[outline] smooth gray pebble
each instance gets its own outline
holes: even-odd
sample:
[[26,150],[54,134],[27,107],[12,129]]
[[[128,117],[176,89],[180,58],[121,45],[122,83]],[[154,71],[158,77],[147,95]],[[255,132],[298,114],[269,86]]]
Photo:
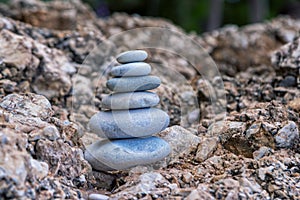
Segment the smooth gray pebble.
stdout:
[[139,76],[137,77],[127,77],[117,78],[113,78],[107,81],[106,84],[107,88],[111,90],[111,91],[120,92],[128,92],[141,91],[154,89],[158,87],[161,83],[161,80],[156,76]]
[[134,63],[130,63],[117,66],[113,67],[111,70],[111,75],[116,76],[144,76],[150,74],[151,70],[151,66],[149,64],[142,62],[136,62]]
[[116,60],[120,63],[126,63],[137,62],[144,61],[148,56],[147,52],[142,50],[130,50],[132,51],[127,51],[122,53],[117,56]]
[[101,111],[95,114],[90,120],[88,125],[91,131],[99,136],[99,137],[113,139],[129,138],[150,136],[163,130],[169,125],[170,120],[168,114],[161,110],[156,108],[142,108],[144,109],[123,110]]
[[138,92],[118,93],[111,94],[107,96],[105,96],[102,100],[102,108],[115,110],[122,109],[132,109],[149,107],[156,106],[159,102],[160,99],[156,93],[149,92],[145,91],[146,92]]
[[171,152],[171,148],[169,144],[161,138],[155,137],[149,137],[145,138],[124,139],[120,140],[106,140],[98,141],[90,145],[86,149],[85,154],[85,158],[91,165],[94,169],[102,171],[119,170],[127,169],[139,165],[144,165],[152,163],[161,160],[167,156]]

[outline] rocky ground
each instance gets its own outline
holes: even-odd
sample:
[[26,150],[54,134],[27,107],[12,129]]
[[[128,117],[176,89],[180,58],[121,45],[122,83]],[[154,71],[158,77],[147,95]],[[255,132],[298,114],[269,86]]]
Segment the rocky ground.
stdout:
[[[97,19],[90,8],[75,0],[71,3],[12,0],[8,5],[0,5],[0,121],[1,125],[0,138],[0,199],[35,199],[66,198],[77,199],[90,197],[96,199],[185,199],[300,199],[300,145],[299,141],[300,81],[300,21],[282,15],[268,22],[241,27],[229,26],[212,32],[199,35],[186,33],[166,20],[127,15],[119,13],[105,19]],[[218,65],[221,75],[215,76],[212,82],[207,81],[195,68],[205,67],[203,63],[193,63],[196,67],[191,67],[191,61],[161,49],[146,49],[150,55],[149,62],[154,63],[154,73],[161,77],[163,85],[155,91],[161,96],[160,108],[168,112],[171,118],[170,127],[158,135],[172,144],[173,152],[165,160],[150,166],[139,166],[126,171],[102,172],[93,170],[83,156],[85,146],[100,138],[89,132],[85,126],[91,116],[99,109],[102,96],[109,92],[103,85],[109,77],[104,69],[110,68],[114,53],[129,49],[147,37],[147,33],[142,33],[126,40],[113,40],[116,48],[108,48],[107,41],[116,34],[123,31],[142,27],[165,27],[201,44]],[[223,122],[218,119],[217,115],[222,114],[212,103],[208,87],[222,88],[222,84],[223,80],[226,103],[220,99],[215,100],[216,104],[225,109],[226,115]],[[183,75],[176,81],[159,66],[171,66],[172,70]],[[173,44],[193,52],[186,42],[173,38]],[[99,45],[104,49],[99,48],[95,57],[88,53]],[[196,98],[200,107],[194,107]],[[84,59],[89,55],[91,59]],[[99,80],[99,72],[102,76]]]

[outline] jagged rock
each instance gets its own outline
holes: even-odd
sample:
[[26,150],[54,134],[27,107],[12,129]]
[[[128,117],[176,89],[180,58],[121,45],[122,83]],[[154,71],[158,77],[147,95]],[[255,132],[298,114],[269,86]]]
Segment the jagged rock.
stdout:
[[45,119],[51,117],[53,113],[50,102],[43,96],[30,93],[28,93],[25,95],[11,94],[6,96],[1,100],[0,105],[1,108],[16,115],[20,115],[25,118],[26,117],[38,117],[42,119]]
[[296,38],[296,39],[285,45],[281,47],[273,53],[271,59],[273,66],[275,69],[278,75],[282,76],[286,76],[291,75],[296,79],[300,76],[299,67],[300,52],[299,48],[300,42],[300,38]]
[[288,121],[286,125],[281,128],[278,132],[275,137],[276,145],[279,147],[284,148],[289,148],[293,146],[294,144],[295,143],[299,141],[297,141],[299,138],[299,133],[297,125],[292,121]]
[[219,138],[215,137],[210,137],[201,141],[201,142],[198,147],[195,158],[195,160],[201,162],[205,160],[210,156],[211,156],[216,149],[219,142]]
[[159,190],[160,186],[164,185],[168,185],[170,184],[160,173],[156,172],[149,172],[143,174],[139,176],[136,176],[134,181],[138,184],[131,187],[125,189],[111,196],[111,198],[118,198],[122,197],[123,198],[129,198],[145,194],[153,194],[158,193],[156,194],[161,195],[162,191],[163,193],[167,191]]
[[218,64],[221,71],[226,74],[234,76],[236,72],[245,70],[249,67],[255,67],[263,65],[270,65],[270,54],[279,47],[284,44],[290,42],[295,38],[300,27],[300,22],[287,16],[283,16],[262,24],[252,24],[240,28],[234,25],[214,31],[210,33],[206,33],[200,38],[196,38],[210,54]]
[[[0,180],[1,184],[0,191],[0,196],[7,198],[22,198],[25,196],[32,198],[46,197],[52,197],[56,195],[62,198],[69,195],[75,198],[79,198],[80,193],[74,193],[73,189],[63,190],[61,185],[67,180],[73,180],[91,171],[90,165],[84,160],[82,151],[78,146],[70,145],[79,143],[77,138],[75,142],[71,140],[78,132],[75,126],[70,123],[66,124],[58,119],[52,117],[53,110],[49,101],[43,96],[31,93],[21,95],[17,94],[11,94],[6,96],[0,100],[0,121],[2,128],[0,131],[0,138],[1,160],[6,162],[0,162]],[[47,192],[41,190],[43,183],[49,181],[53,183],[47,186]],[[48,180],[48,174],[49,170],[51,174],[56,174],[55,180]],[[37,186],[31,188],[31,184]]]
[[36,145],[36,155],[38,159],[48,163],[50,167],[49,168],[50,172],[55,175],[58,174],[62,176],[66,176],[68,178],[74,178],[91,171],[90,165],[88,163],[83,157],[83,153],[81,149],[72,147],[68,144],[65,143],[61,140],[57,140],[53,142],[46,140],[39,140]]
[[189,154],[196,149],[198,145],[201,141],[201,138],[196,136],[191,132],[179,126],[172,126],[161,132],[159,135],[161,137],[171,145],[172,150],[171,154],[167,157],[168,162],[173,161],[174,161],[180,157],[183,157]]
[[16,198],[16,197],[20,198],[25,195],[25,191],[26,189],[25,185],[26,177],[30,175],[30,164],[29,160],[30,156],[26,152],[26,146],[27,140],[26,135],[19,132],[18,134],[14,134],[15,130],[8,128],[1,130],[0,135],[1,138],[0,153],[1,160],[0,165],[0,175],[1,179],[0,180],[1,184],[0,189],[0,196],[6,198]]
[[[72,66],[62,52],[56,49],[51,49],[27,37],[17,35],[7,30],[2,30],[0,33],[0,41],[3,47],[0,52],[2,60],[1,69],[3,70],[10,65],[9,72],[5,78],[15,80],[18,82],[25,80],[32,82],[33,91],[39,94],[42,94],[49,98],[62,97],[70,92],[71,84],[70,76],[68,75],[70,72],[69,70]],[[74,74],[74,69],[70,71]]]

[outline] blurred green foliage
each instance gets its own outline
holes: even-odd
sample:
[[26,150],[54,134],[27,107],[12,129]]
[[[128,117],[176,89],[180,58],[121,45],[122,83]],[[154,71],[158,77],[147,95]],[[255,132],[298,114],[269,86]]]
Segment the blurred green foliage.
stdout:
[[[138,14],[144,16],[150,16],[166,18],[178,25],[182,27],[187,31],[195,31],[199,33],[207,30],[207,25],[209,22],[209,16],[212,17],[215,15],[214,10],[210,9],[213,0],[82,0],[91,5],[100,17],[104,17],[115,12],[125,12],[129,14]],[[222,13],[219,13],[220,19],[220,26],[227,24],[232,24],[243,25],[251,22],[250,18],[251,12],[257,12],[250,9],[249,2],[252,0],[217,0],[222,3]],[[267,5],[263,19],[270,19],[276,16],[280,13],[287,13],[292,12],[296,15],[300,15],[300,0],[257,0],[260,1],[265,1]],[[0,0],[0,2],[5,3],[10,0]],[[50,0],[43,0],[48,1]]]
[[[140,0],[105,0],[106,3],[111,12],[125,12],[131,14],[137,14],[149,16],[161,17],[169,19],[186,30],[191,31],[201,32],[206,30],[208,15],[210,11],[210,6],[211,0]],[[222,25],[227,24],[231,24],[244,25],[250,23],[250,12],[256,12],[249,9],[249,0],[223,0]],[[294,2],[300,2],[299,0],[266,0],[268,11],[267,9],[264,19],[269,19],[278,15],[287,4]],[[104,0],[86,0],[94,7]]]

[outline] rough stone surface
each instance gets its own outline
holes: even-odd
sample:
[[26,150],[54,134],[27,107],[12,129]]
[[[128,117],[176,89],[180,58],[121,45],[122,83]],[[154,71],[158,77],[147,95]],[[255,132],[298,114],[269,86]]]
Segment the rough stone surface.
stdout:
[[38,117],[42,119],[50,118],[53,113],[50,102],[43,96],[41,95],[37,95],[28,93],[28,94],[22,96],[17,94],[11,94],[6,96],[2,99],[0,103],[0,107],[5,110],[11,112],[16,115],[21,115],[25,117]]
[[108,140],[98,141],[91,145],[86,148],[85,155],[85,159],[89,161],[93,168],[102,171],[127,169],[134,166],[139,165],[143,165],[155,162],[160,160],[167,156],[170,152],[170,148],[168,144],[163,140],[159,138],[155,137],[148,137],[146,138],[135,138],[119,140],[114,140],[110,141]]
[[275,141],[277,146],[279,147],[283,147],[287,148],[288,147],[292,147],[295,142],[299,139],[299,133],[297,125],[293,121],[289,121],[284,127],[279,130],[275,137]]
[[[68,60],[68,58],[64,55],[62,51],[56,49],[52,49],[30,38],[18,35],[7,30],[2,30],[0,33],[0,41],[4,48],[1,48],[2,62],[1,66],[3,67],[10,66],[9,72],[5,78],[10,78],[18,80],[20,76],[23,80],[32,81],[32,87],[34,92],[44,95],[48,98],[52,98],[62,96],[68,94],[71,88],[71,80],[69,74],[75,73],[75,69]],[[18,89],[16,88],[6,92],[11,92]]]
[[296,78],[300,76],[299,69],[299,64],[298,64],[300,57],[300,48],[299,50],[300,44],[300,38],[296,38],[295,40],[281,47],[272,54],[271,60],[273,65],[276,70],[277,74],[284,76],[292,77],[294,77],[296,83]]
[[[0,82],[0,174],[0,199],[87,199],[90,193],[104,194],[112,198],[131,199],[256,199],[300,199],[299,173],[300,147],[299,140],[295,139],[292,146],[284,147],[277,147],[276,137],[281,129],[294,122],[299,131],[299,100],[300,96],[298,63],[299,55],[299,37],[300,21],[286,16],[277,17],[272,20],[240,27],[228,26],[202,35],[187,34],[180,28],[165,20],[121,13],[116,13],[104,20],[97,18],[90,8],[76,0],[70,2],[50,1],[42,2],[34,0],[14,0],[0,6],[0,39],[1,43]],[[80,155],[87,145],[99,137],[84,129],[89,120],[101,107],[101,99],[110,92],[104,84],[110,77],[109,72],[115,57],[118,53],[133,49],[148,38],[146,31],[115,42],[116,49],[107,48],[106,42],[108,38],[124,31],[143,27],[164,27],[200,43],[212,57],[218,66],[221,75],[208,82],[194,69],[208,65],[200,63],[192,67],[189,59],[158,49],[147,49],[152,67],[152,74],[160,77],[162,85],[154,90],[160,97],[160,103],[156,106],[166,111],[170,117],[171,130],[178,124],[176,138],[190,138],[185,144],[183,140],[174,140],[172,148],[182,147],[182,155],[174,157],[167,162],[153,166],[138,166],[128,171],[117,171],[113,173],[103,173],[92,169],[88,163]],[[212,124],[217,123],[214,119],[214,111],[225,102],[221,99],[215,106],[211,105],[208,87],[219,88],[223,84],[225,91],[217,91],[216,96],[226,93],[226,115],[225,126],[212,131]],[[218,137],[221,141],[202,163],[196,160],[197,151],[201,148],[202,142],[212,137]],[[187,46],[186,40],[170,37],[171,42],[200,57],[199,52]],[[102,44],[97,54],[82,65],[92,49],[96,48],[99,43]],[[42,97],[32,93],[44,94],[49,101]],[[197,112],[199,108],[199,120],[195,120]],[[75,102],[72,94],[78,94]],[[155,42],[159,38],[153,37],[151,41]],[[99,80],[99,73],[103,75]]]
[[[16,94],[10,94],[1,99],[0,104],[0,122],[2,127],[0,131],[0,136],[1,160],[0,164],[1,172],[0,196],[4,198],[20,198],[29,197],[33,199],[47,196],[50,197],[57,193],[57,198],[64,198],[68,195],[73,198],[78,198],[81,194],[70,188],[63,190],[63,184],[67,181],[71,181],[69,184],[78,177],[90,172],[91,168],[87,161],[83,159],[83,154],[79,146],[69,145],[74,143],[73,138],[77,133],[75,126],[70,123],[66,125],[58,119],[53,117],[53,110],[50,103],[44,96],[29,93],[24,95]],[[56,177],[51,179],[48,175],[55,176]],[[47,192],[40,188],[48,188]],[[30,184],[36,185],[33,189]],[[68,140],[69,144],[64,142]]]
[[100,136],[100,137],[113,139],[114,138],[121,138],[140,137],[149,136],[159,132],[167,127],[169,123],[169,117],[164,111],[154,108],[144,108],[142,109],[136,109],[124,111],[115,110],[113,111],[101,111],[94,115],[90,120],[89,124],[90,130]]
[[201,162],[205,160],[210,156],[211,156],[213,152],[217,149],[217,146],[219,142],[219,138],[215,137],[210,137],[212,138],[208,138],[202,141],[201,142],[198,147],[197,152],[195,158],[197,161]]
[[154,89],[158,87],[161,83],[161,81],[158,77],[154,76],[141,76],[139,77],[127,77],[117,78],[113,78],[107,81],[107,84],[106,84],[109,89],[115,92],[128,92],[141,91]]
[[132,93],[115,93],[107,96],[102,99],[102,108],[115,110],[122,109],[129,109],[140,108],[151,107],[156,106],[159,102],[159,98],[157,94],[150,92],[134,92]]
[[161,132],[159,135],[160,136],[171,145],[172,151],[168,158],[169,161],[174,161],[180,157],[183,157],[187,155],[196,149],[198,145],[201,141],[201,138],[198,137],[189,131],[179,126],[172,126]]

